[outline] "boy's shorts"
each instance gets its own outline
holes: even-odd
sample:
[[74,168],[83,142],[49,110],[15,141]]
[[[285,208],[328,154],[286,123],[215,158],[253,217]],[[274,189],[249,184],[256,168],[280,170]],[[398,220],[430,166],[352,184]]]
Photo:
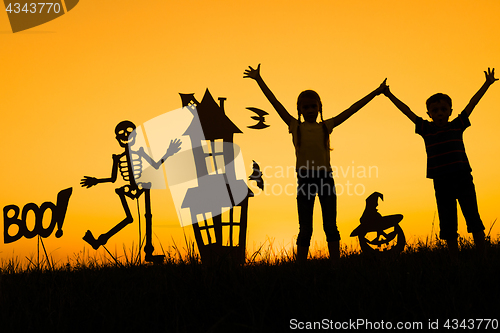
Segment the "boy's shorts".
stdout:
[[457,205],[456,201],[458,200],[467,225],[467,232],[472,233],[480,232],[485,229],[480,217],[478,210],[476,194],[472,176],[469,172],[445,177],[434,178],[434,186],[440,224],[440,238],[446,240],[452,240],[458,238],[458,226]]

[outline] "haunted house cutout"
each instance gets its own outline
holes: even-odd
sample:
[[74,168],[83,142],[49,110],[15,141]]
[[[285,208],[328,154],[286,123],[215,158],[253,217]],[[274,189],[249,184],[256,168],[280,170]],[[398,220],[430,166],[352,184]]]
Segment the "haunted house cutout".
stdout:
[[[203,133],[198,130],[193,121],[184,134],[190,137],[198,182],[198,186],[188,189],[181,206],[183,208],[189,208],[195,237],[202,261],[209,264],[221,260],[225,260],[241,264],[245,263],[245,254],[247,223],[248,199],[254,195],[244,181],[236,178],[235,157],[237,147],[233,143],[233,134],[242,132],[226,115],[224,109],[225,98],[219,98],[220,105],[216,103],[208,89],[201,102],[196,101],[194,94],[180,94],[182,101],[182,106],[197,113]],[[235,198],[235,192],[244,193],[243,197]]]

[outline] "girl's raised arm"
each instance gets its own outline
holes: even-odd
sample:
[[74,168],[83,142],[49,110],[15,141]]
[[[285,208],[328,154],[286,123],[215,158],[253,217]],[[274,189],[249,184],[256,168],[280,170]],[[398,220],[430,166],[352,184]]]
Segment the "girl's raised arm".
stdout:
[[244,78],[250,78],[255,80],[258,84],[264,94],[269,101],[278,113],[284,122],[289,126],[292,119],[294,119],[277,99],[269,88],[263,80],[260,74],[260,63],[256,69],[255,69],[250,66],[249,65],[249,69],[245,70],[244,74]]
[[334,127],[338,126],[358,111],[369,102],[376,96],[384,92],[385,88],[387,87],[386,82],[386,78],[380,85],[379,87],[355,103],[350,107],[338,115],[334,117]]

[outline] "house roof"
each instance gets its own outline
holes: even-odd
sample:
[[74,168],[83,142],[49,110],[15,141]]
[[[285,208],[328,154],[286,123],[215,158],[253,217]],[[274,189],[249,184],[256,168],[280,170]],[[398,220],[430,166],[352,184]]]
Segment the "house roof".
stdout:
[[[194,97],[194,94],[180,94],[182,99],[183,107],[188,106],[189,102],[193,101],[196,106],[197,113],[202,127],[204,136],[206,140],[212,140],[225,138],[235,133],[243,133],[225,114],[224,107],[217,104],[208,89],[207,89],[201,102],[198,103]],[[185,132],[184,135],[194,135],[195,127],[192,123]]]

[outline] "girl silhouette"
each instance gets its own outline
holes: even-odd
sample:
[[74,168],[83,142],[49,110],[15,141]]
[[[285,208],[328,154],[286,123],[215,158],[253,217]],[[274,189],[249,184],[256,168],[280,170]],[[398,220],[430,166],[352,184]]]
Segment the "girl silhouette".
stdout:
[[[292,136],[296,157],[296,169],[298,181],[297,196],[297,203],[299,222],[299,233],[297,239],[297,249],[296,258],[297,262],[306,262],[312,235],[313,217],[313,211],[315,196],[318,195],[322,209],[323,225],[327,240],[330,258],[335,263],[340,257],[340,250],[339,246],[340,236],[336,223],[337,207],[337,200],[330,162],[330,143],[329,136],[334,127],[338,126],[363,107],[376,96],[384,92],[386,85],[384,80],[380,86],[347,109],[336,116],[325,120],[323,118],[321,98],[314,90],[303,91],[298,97],[297,103],[298,119],[294,118],[277,99],[262,79],[259,66],[255,69],[250,66],[244,73],[244,78],[250,78],[256,81],[264,94],[287,125]],[[321,121],[317,123],[318,113]]]

